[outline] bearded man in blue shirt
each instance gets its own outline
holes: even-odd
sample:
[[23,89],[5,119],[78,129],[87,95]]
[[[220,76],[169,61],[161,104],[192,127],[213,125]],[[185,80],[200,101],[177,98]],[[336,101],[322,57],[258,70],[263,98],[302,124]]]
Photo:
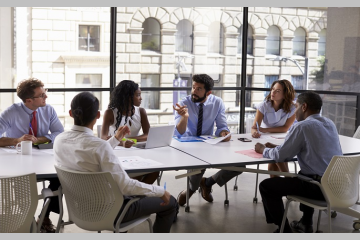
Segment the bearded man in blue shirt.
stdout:
[[[175,135],[179,138],[189,136],[214,135],[214,124],[216,124],[216,128],[215,135],[219,137],[224,137],[230,132],[227,125],[225,113],[225,106],[221,98],[218,97],[211,94],[214,84],[214,82],[212,78],[206,74],[193,75],[193,81],[191,95],[187,96],[179,103],[172,107],[175,109]],[[190,176],[190,184],[189,199],[200,186],[202,198],[209,202],[213,202],[212,187],[216,182],[219,186],[222,186],[234,177],[242,173],[241,172],[221,170],[209,178],[204,178],[205,168],[198,174]],[[179,193],[177,200],[180,206],[184,206],[186,202],[186,190]],[[230,136],[223,140],[225,142],[230,141],[231,136]]]

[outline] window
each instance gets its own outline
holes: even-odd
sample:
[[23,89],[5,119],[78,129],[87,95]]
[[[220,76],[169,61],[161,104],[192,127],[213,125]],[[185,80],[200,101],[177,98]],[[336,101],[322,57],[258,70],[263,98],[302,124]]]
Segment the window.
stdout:
[[[265,78],[265,83],[264,88],[266,88],[270,89],[271,86],[273,82],[279,79],[279,76],[277,75],[266,75]],[[264,99],[270,92],[271,91],[266,91],[265,93],[264,91]]]
[[[248,30],[247,45],[247,54],[253,55],[253,30],[251,26],[248,26]],[[242,25],[239,29],[238,44],[238,54],[241,54],[242,52]]]
[[176,27],[177,29],[175,44],[176,42],[176,51],[179,52],[187,52],[192,53],[193,51],[193,26],[190,21],[186,20],[180,20]]
[[156,51],[160,51],[160,36],[161,38],[160,31],[160,24],[156,19],[152,18],[147,18],[144,22],[142,26],[143,27],[142,38],[142,50]]
[[[251,107],[251,91],[246,91],[245,94],[245,107]],[[241,105],[241,91],[237,91],[236,96],[236,101],[235,106],[237,107]],[[244,86],[251,87],[252,85],[252,75],[247,75],[246,81],[246,85]],[[237,75],[237,86],[241,86],[241,75]]]
[[[222,87],[222,74],[208,74],[214,81],[214,88],[217,87]],[[212,94],[221,98],[222,98],[222,90],[212,90]]]
[[[102,74],[76,74],[76,87],[79,88],[101,88],[102,86]],[[101,96],[101,92],[92,92],[98,99],[101,103],[102,101]],[[102,106],[100,104],[99,107],[101,111]]]
[[[145,108],[146,109],[160,109],[159,104],[160,96],[158,91],[142,91],[141,96],[142,94],[142,100],[141,107]],[[139,87],[159,87],[160,85],[160,75],[158,74],[141,74],[141,86]]]
[[278,27],[274,26],[270,26],[267,31],[266,44],[266,54],[276,55],[280,55],[280,31]]
[[322,29],[320,33],[319,32],[318,48],[318,56],[325,56],[325,52],[326,38],[326,29]]
[[295,32],[294,31],[293,46],[293,55],[304,56],[306,55],[306,34],[304,29],[302,28],[297,28]]
[[294,75],[292,76],[291,77],[291,82],[295,90],[301,90],[306,89],[306,81],[304,79],[303,75]]
[[224,44],[224,29],[222,24],[218,22],[214,22],[209,26],[208,45],[208,52],[211,53],[216,53],[223,54]]
[[79,25],[79,50],[82,51],[100,51],[100,26],[86,25]]

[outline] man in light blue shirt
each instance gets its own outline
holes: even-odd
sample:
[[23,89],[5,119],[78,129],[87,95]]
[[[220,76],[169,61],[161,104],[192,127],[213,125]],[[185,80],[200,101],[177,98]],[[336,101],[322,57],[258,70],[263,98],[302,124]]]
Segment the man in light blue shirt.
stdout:
[[[295,115],[298,123],[292,127],[287,135],[283,144],[278,146],[269,143],[263,144],[257,143],[255,147],[255,151],[263,154],[264,157],[272,159],[278,162],[282,162],[293,159],[296,156],[301,169],[300,174],[314,179],[320,182],[321,178],[333,156],[338,155],[342,155],[342,152],[336,127],[330,119],[320,116],[320,112],[322,105],[322,99],[317,93],[309,91],[299,95],[296,104],[296,108]],[[260,183],[259,188],[263,203],[267,222],[276,224],[280,228],[284,211],[282,197],[288,195],[296,195],[314,199],[325,200],[319,187],[315,185],[297,178],[285,178],[277,177],[266,179]],[[314,210],[313,208],[300,204],[300,210],[304,213],[300,221],[294,221],[289,225],[288,219],[286,222],[284,232],[313,232],[312,221]]]
[[[44,86],[41,81],[33,79],[29,79],[18,84],[17,91],[17,95],[23,102],[19,103],[15,103],[0,114],[0,146],[13,146],[22,141],[31,141],[36,144],[39,144],[49,142],[54,142],[56,136],[64,131],[63,125],[61,124],[53,107],[47,104],[46,105],[47,91],[42,87]],[[31,125],[34,113],[37,124],[36,128]]]
[[[46,104],[47,94],[46,96],[47,90],[43,88],[44,84],[39,79],[30,78],[19,83],[17,89],[17,95],[23,102],[19,103],[15,103],[0,114],[0,146],[13,146],[22,141],[31,141],[35,144],[39,144],[49,142],[54,142],[57,135],[64,131],[64,129],[55,112],[54,108]],[[59,214],[59,206],[58,197],[51,199],[50,204],[44,218],[41,229],[42,232],[54,233],[55,229],[49,217],[51,211]],[[60,185],[58,178],[44,179],[50,181],[49,187],[52,191],[56,191]]]
[[[180,138],[184,136],[214,135],[214,122],[216,125],[215,136],[225,137],[230,132],[227,126],[225,114],[225,107],[222,99],[211,94],[214,84],[213,78],[205,74],[193,75],[193,82],[191,95],[188,96],[175,106],[173,107],[175,111],[175,135]],[[235,176],[236,176],[242,173],[240,172],[221,170],[214,175],[208,178],[204,178],[205,169],[203,169],[200,174],[190,176],[190,186],[189,199],[200,186],[202,198],[211,203],[213,199],[211,192],[212,185],[216,183],[220,186],[222,186]],[[180,206],[183,206],[186,202],[186,190],[183,190],[179,195],[177,200]],[[230,140],[231,136],[223,140],[225,142]]]

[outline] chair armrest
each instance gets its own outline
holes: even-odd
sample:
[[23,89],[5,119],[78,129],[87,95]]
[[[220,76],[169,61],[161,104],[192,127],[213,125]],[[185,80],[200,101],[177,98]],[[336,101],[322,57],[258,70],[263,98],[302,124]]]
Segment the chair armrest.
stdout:
[[141,199],[147,197],[143,195],[137,195],[132,197],[135,197],[133,198],[129,201],[126,204],[115,225],[115,229],[119,228],[122,221],[125,215],[131,204],[135,202],[140,200]]

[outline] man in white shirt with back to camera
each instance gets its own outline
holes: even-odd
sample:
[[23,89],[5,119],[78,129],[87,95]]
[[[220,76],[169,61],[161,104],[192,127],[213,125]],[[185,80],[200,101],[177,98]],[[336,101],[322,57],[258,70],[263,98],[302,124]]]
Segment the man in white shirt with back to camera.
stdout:
[[[156,219],[153,226],[153,232],[170,232],[171,226],[176,219],[178,205],[176,199],[167,192],[164,188],[159,186],[146,184],[130,178],[123,168],[117,156],[114,154],[113,149],[125,135],[130,133],[129,128],[125,126],[119,128],[116,134],[107,141],[94,136],[93,131],[93,127],[100,116],[98,99],[92,94],[88,92],[83,92],[76,95],[71,102],[70,116],[74,118],[74,125],[71,130],[63,133],[58,136],[54,145],[54,152],[56,164],[61,167],[71,170],[86,172],[110,172],[124,197],[124,205],[134,195],[141,195],[148,196],[133,203],[129,208],[122,222],[127,222],[145,215],[156,213]],[[121,214],[121,209],[118,216]]]

